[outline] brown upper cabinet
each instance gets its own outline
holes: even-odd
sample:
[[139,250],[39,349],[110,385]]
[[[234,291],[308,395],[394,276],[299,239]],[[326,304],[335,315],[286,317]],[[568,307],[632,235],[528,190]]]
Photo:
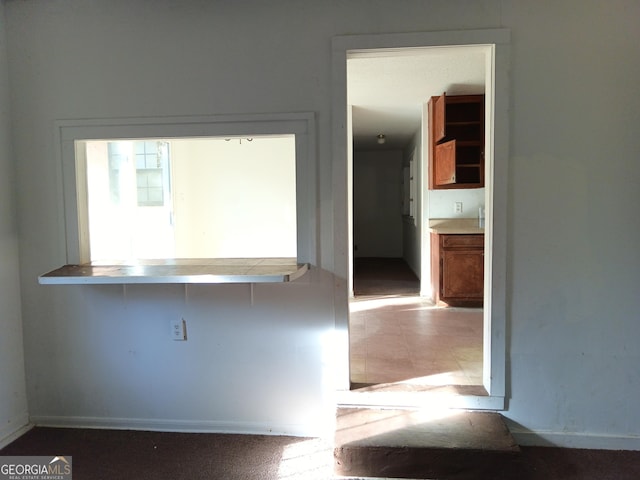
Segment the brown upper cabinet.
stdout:
[[429,122],[429,142],[431,158],[429,165],[429,189],[477,188],[484,187],[485,168],[484,155],[484,111],[485,95],[475,95],[447,96],[444,92],[442,96],[432,97],[428,102]]

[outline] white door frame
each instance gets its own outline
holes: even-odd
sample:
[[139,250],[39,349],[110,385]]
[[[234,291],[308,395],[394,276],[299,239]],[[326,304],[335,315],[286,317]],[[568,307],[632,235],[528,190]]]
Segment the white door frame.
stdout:
[[[349,369],[348,304],[351,274],[351,186],[352,160],[350,145],[350,117],[347,106],[347,54],[367,50],[394,49],[473,45],[491,46],[493,54],[493,84],[486,87],[494,92],[493,116],[489,128],[493,130],[492,145],[487,146],[487,152],[494,151],[486,156],[486,190],[485,245],[490,246],[485,253],[485,270],[483,382],[489,396],[457,396],[447,399],[446,406],[453,407],[503,410],[505,406],[506,382],[506,338],[507,176],[509,133],[508,126],[510,31],[506,29],[477,30],[343,36],[334,37],[332,43],[332,145],[333,149],[332,178],[334,213],[335,330],[336,348],[337,400],[339,404],[366,403],[380,405],[407,405],[406,394],[402,399],[389,396],[372,395],[369,400],[359,393],[357,398],[349,392]],[[413,393],[412,404],[423,405],[426,400]]]

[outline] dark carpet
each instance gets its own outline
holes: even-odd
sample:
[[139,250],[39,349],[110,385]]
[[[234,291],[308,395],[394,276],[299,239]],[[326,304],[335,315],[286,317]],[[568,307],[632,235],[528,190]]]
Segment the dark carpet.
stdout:
[[275,479],[323,479],[331,478],[332,451],[330,446],[314,439],[280,436],[151,432],[112,430],[52,428],[36,427],[0,451],[0,456],[27,455],[53,456],[57,455],[72,456],[73,480],[118,480],[131,479],[142,480],[187,479],[191,480],[208,479],[242,480]]
[[[36,427],[0,451],[0,456],[19,455],[72,455],[74,480],[166,479],[283,480],[304,480],[340,478],[332,475],[332,447],[319,440],[291,437],[251,435],[199,434],[79,429],[64,429]],[[574,480],[636,480],[640,478],[640,452],[567,449],[540,447],[524,447],[516,460],[493,470],[501,473],[489,476],[463,472],[455,479]]]
[[420,281],[405,261],[401,258],[355,258],[353,268],[354,295],[358,296],[373,295],[406,295],[419,294],[420,290]]

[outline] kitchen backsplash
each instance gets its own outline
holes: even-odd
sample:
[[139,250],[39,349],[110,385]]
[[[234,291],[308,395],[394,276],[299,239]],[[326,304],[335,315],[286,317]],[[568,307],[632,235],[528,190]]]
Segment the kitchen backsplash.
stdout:
[[[428,190],[428,218],[478,218],[478,208],[485,205],[485,188],[478,189],[462,189],[440,190]],[[462,202],[462,213],[455,213],[455,207],[456,202]]]

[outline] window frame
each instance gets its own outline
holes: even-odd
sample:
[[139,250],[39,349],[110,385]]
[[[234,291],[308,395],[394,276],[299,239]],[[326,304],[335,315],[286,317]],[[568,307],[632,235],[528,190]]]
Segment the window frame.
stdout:
[[71,120],[60,120],[55,122],[55,133],[59,162],[62,166],[62,191],[64,203],[64,225],[66,252],[66,265],[90,265],[89,238],[86,181],[77,181],[86,178],[86,162],[84,148],[78,148],[78,142],[94,140],[105,140],[109,141],[148,138],[195,138],[210,137],[295,134],[296,159],[296,197],[297,263],[317,265],[316,169],[315,116],[312,112],[298,113],[239,115],[216,115],[212,116]]

